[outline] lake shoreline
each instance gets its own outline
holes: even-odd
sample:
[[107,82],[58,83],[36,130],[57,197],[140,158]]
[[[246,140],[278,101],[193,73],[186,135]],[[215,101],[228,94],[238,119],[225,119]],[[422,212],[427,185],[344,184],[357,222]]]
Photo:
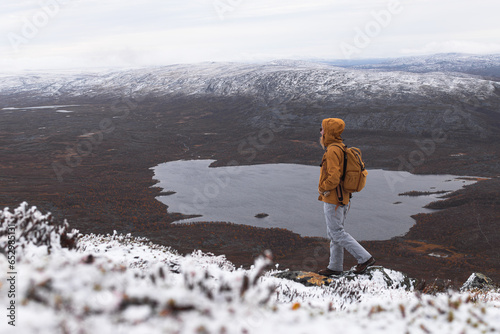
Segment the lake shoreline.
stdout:
[[[225,221],[257,227],[287,229],[304,237],[325,237],[325,227],[322,203],[318,201],[316,192],[319,167],[299,164],[262,164],[250,166],[238,166],[212,167],[216,160],[180,160],[154,166],[154,179],[159,182],[154,186],[162,188],[164,192],[168,192],[169,196],[157,196],[158,200],[169,207],[169,211],[185,215],[197,215],[198,217],[176,221],[174,224],[181,224],[204,221]],[[445,193],[450,193],[474,182],[475,178],[450,175],[415,175],[405,172],[370,169],[367,184],[363,191],[354,195],[346,224],[346,230],[359,240],[386,240],[406,234],[415,223],[411,217],[419,213],[429,213],[433,211],[424,207]],[[421,196],[401,197],[405,193],[414,192],[417,188]],[[265,217],[256,218],[257,213],[266,213]]]

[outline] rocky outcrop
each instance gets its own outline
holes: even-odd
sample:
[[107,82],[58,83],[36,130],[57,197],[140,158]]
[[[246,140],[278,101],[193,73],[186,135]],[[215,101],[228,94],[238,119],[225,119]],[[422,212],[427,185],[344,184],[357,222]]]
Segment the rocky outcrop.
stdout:
[[413,290],[418,284],[418,280],[409,277],[405,274],[385,268],[381,266],[374,266],[368,268],[363,274],[359,275],[354,274],[352,271],[344,271],[341,275],[325,276],[312,272],[296,271],[284,271],[276,273],[273,276],[280,278],[288,279],[307,286],[325,286],[336,285],[342,282],[352,282],[356,280],[363,281],[370,281],[387,288],[403,288],[407,290]]
[[[357,281],[370,282],[386,288],[403,288],[406,290],[411,290],[420,291],[427,294],[433,294],[441,292],[445,292],[453,288],[450,281],[437,279],[433,282],[427,282],[409,277],[404,273],[395,271],[379,266],[368,267],[365,273],[357,275],[351,271],[347,271],[340,275],[329,276],[324,276],[313,272],[299,271],[284,271],[273,274],[274,277],[286,279],[308,286],[338,286],[339,284]],[[494,283],[492,279],[480,273],[473,273],[460,289],[462,292],[467,291],[487,291],[500,289],[498,285]]]
[[287,279],[295,282],[300,283],[306,286],[317,286],[330,285],[334,279],[330,277],[324,276],[313,272],[299,271],[284,271],[273,274],[273,276],[278,278]]
[[475,291],[480,290],[485,291],[490,290],[494,290],[499,288],[499,286],[494,283],[492,279],[488,277],[481,273],[473,273],[469,278],[463,285],[461,288],[461,291]]

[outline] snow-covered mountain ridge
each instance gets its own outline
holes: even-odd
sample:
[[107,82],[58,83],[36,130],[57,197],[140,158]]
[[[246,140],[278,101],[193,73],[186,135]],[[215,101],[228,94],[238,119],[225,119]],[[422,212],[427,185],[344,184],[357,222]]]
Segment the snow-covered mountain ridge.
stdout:
[[375,69],[387,71],[393,71],[398,70],[418,73],[435,72],[446,72],[455,74],[464,73],[484,76],[489,77],[500,78],[500,54],[486,55],[463,54],[457,53],[446,53],[444,54],[438,54],[427,56],[419,56],[399,58],[382,61],[376,64],[357,65],[352,67],[362,69]]
[[18,108],[29,107],[34,103],[71,104],[83,104],[103,102],[111,103],[120,99],[139,101],[146,99],[167,103],[173,98],[180,97],[195,99],[224,98],[244,98],[251,102],[241,120],[248,125],[261,126],[269,122],[273,108],[287,111],[288,117],[298,124],[317,124],[324,115],[334,113],[345,119],[350,129],[391,131],[416,134],[430,133],[430,129],[440,129],[454,136],[488,138],[497,134],[500,126],[500,83],[475,76],[464,74],[460,76],[439,72],[425,73],[393,72],[335,67],[323,64],[282,60],[263,64],[219,63],[208,63],[94,73],[48,73],[2,76],[0,82],[0,108],[14,107]]
[[96,97],[112,94],[129,96],[158,95],[176,93],[227,96],[256,96],[264,94],[268,99],[291,96],[302,101],[334,101],[341,96],[359,99],[404,99],[408,95],[419,95],[432,97],[436,94],[451,94],[460,99],[474,93],[478,99],[488,98],[500,89],[500,84],[492,81],[469,77],[460,78],[441,73],[393,73],[356,70],[304,62],[293,62],[278,61],[265,64],[210,63],[187,65],[178,65],[104,73],[91,73],[71,74],[45,73],[16,76],[3,76],[0,85],[0,95],[25,93],[47,97],[60,95]]
[[[11,326],[5,318],[0,323],[2,333],[262,333],[299,333],[320,331],[330,328],[341,328],[348,333],[385,333],[389,332],[408,333],[456,333],[460,332],[475,333],[500,331],[500,295],[498,291],[480,292],[462,291],[424,295],[403,289],[400,285],[387,286],[383,280],[360,275],[356,280],[339,282],[333,286],[307,287],[291,281],[274,277],[275,270],[264,271],[270,264],[269,256],[259,258],[251,269],[236,268],[222,256],[215,256],[197,251],[188,256],[181,256],[171,249],[156,245],[143,238],[135,238],[128,235],[88,235],[80,237],[77,245],[63,247],[58,229],[47,228],[53,225],[49,217],[24,204],[13,212],[6,209],[1,213],[0,238],[0,305],[8,305],[14,299],[18,317]],[[9,244],[9,235],[16,235],[16,264],[8,263],[5,252]],[[3,284],[8,279],[7,267],[16,266],[16,285]],[[385,270],[395,282],[403,276],[399,272]],[[16,298],[9,296],[8,289],[15,289]],[[51,238],[25,238],[29,235],[46,236]],[[49,234],[31,233],[38,230]],[[72,230],[70,236],[79,232]]]

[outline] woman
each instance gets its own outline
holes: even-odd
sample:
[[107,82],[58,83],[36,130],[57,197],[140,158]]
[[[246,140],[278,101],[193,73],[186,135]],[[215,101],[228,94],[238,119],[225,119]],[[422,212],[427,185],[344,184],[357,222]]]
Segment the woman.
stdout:
[[343,271],[343,263],[344,249],[354,256],[358,262],[353,271],[356,274],[362,274],[367,268],[375,263],[375,259],[348,233],[344,229],[344,224],[349,206],[348,206],[351,195],[343,189],[341,179],[343,170],[345,146],[341,137],[345,124],[343,120],[336,118],[327,118],[322,121],[321,135],[320,142],[325,151],[322,161],[318,191],[320,195],[318,199],[324,202],[324,210],[327,228],[327,233],[330,240],[330,257],[329,264],[326,269],[320,270],[318,273],[325,276],[340,275]]

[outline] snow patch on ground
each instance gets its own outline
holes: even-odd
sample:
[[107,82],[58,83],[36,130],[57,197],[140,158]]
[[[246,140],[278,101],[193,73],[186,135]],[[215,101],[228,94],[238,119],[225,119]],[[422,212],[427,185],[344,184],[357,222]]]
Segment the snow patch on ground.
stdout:
[[[54,223],[50,214],[44,215],[24,203],[13,213],[0,210],[0,308],[4,314],[0,318],[0,333],[46,334],[87,333],[273,333],[312,333],[330,329],[351,333],[474,333],[500,331],[500,291],[452,291],[428,295],[405,290],[402,273],[387,269],[371,275],[358,275],[353,280],[340,279],[327,286],[308,287],[292,281],[275,277],[269,252],[258,258],[250,269],[237,268],[224,257],[197,251],[185,256],[170,248],[155,244],[147,239],[118,234],[108,235],[81,235],[65,221],[61,224]],[[10,320],[8,306],[15,301],[15,320]],[[393,282],[388,288],[387,277]],[[13,275],[16,283],[11,285]]]
[[[0,325],[2,333],[209,333],[273,333],[278,332],[297,333],[321,331],[326,328],[341,328],[348,333],[363,333],[369,329],[371,333],[403,332],[420,333],[426,332],[457,333],[465,330],[469,333],[480,333],[484,331],[500,330],[500,293],[478,294],[452,292],[430,296],[407,291],[397,286],[387,288],[382,275],[369,280],[364,277],[335,286],[309,287],[272,276],[273,271],[262,272],[270,261],[265,257],[259,258],[252,269],[236,268],[223,257],[197,251],[187,256],[180,256],[175,250],[152,243],[146,239],[114,234],[110,235],[87,235],[80,239],[77,250],[54,248],[49,255],[47,247],[25,246],[22,259],[17,263],[18,278],[17,289],[18,320],[15,327],[9,326],[5,317]],[[7,258],[0,256],[0,282],[6,282]],[[0,285],[0,305],[7,305],[7,284]],[[385,270],[394,282],[400,282],[404,276],[397,271]]]

